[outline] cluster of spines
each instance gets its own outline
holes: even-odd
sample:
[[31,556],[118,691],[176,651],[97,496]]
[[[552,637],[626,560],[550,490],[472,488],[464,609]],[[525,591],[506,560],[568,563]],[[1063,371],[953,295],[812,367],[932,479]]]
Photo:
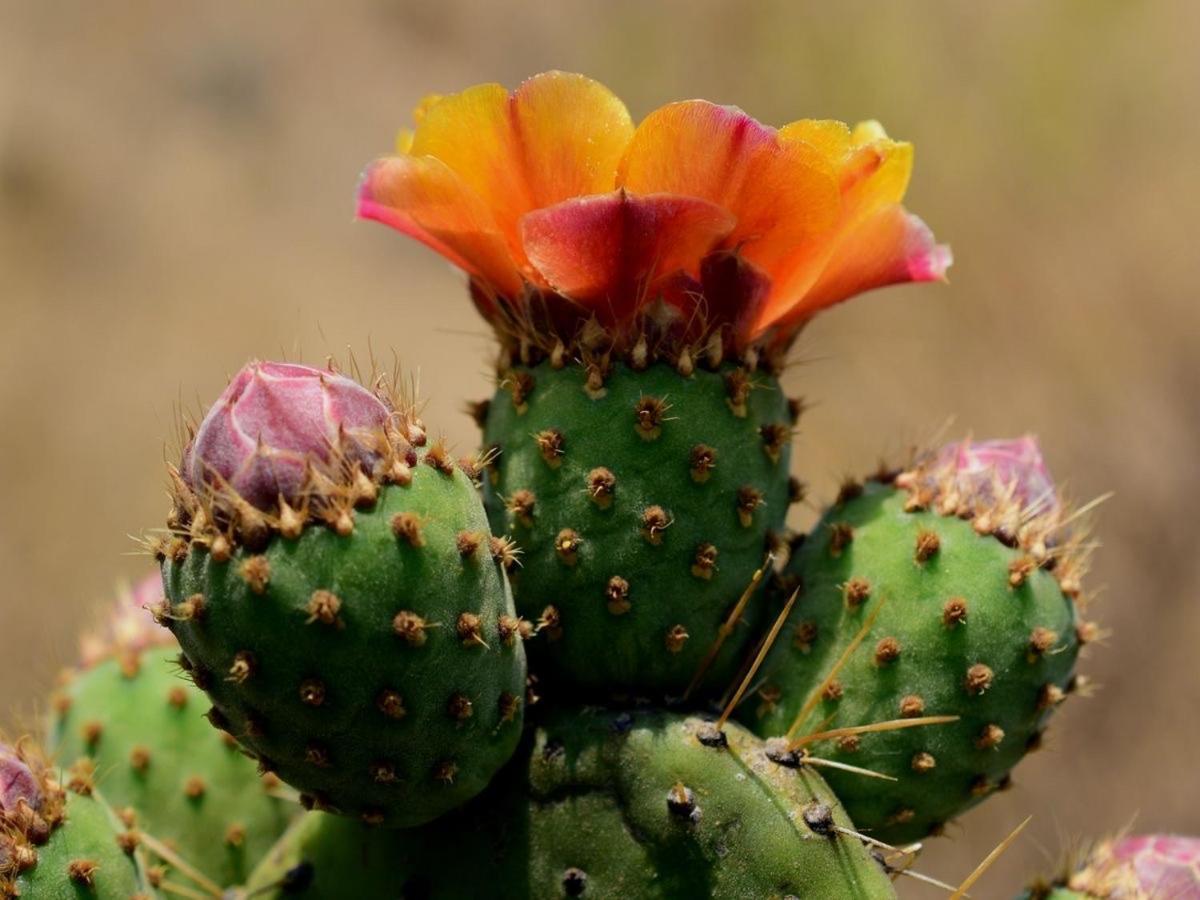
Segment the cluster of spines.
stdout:
[[788,342],[768,341],[748,344],[736,341],[734,330],[728,323],[707,323],[701,307],[692,312],[690,321],[681,321],[680,313],[659,302],[645,307],[634,324],[609,330],[593,317],[563,337],[556,326],[536,322],[532,313],[488,301],[502,316],[489,318],[500,343],[499,367],[504,370],[517,365],[532,366],[545,361],[557,369],[578,360],[588,372],[588,385],[599,390],[614,364],[623,363],[638,372],[657,362],[666,362],[686,378],[699,367],[715,371],[733,361],[751,371],[760,369],[776,376],[785,369]]
[[906,512],[929,511],[970,521],[977,534],[992,536],[1008,547],[1020,550],[1023,554],[1011,564],[1009,572],[1010,584],[1019,588],[1033,571],[1040,568],[1053,574],[1063,592],[1078,603],[1091,549],[1086,529],[1075,524],[1079,514],[1056,496],[1027,499],[1020,496],[1016,479],[1006,482],[997,474],[993,474],[990,489],[982,492],[964,485],[953,459],[940,460],[936,455],[928,454],[903,471],[879,473],[874,479],[907,491]]

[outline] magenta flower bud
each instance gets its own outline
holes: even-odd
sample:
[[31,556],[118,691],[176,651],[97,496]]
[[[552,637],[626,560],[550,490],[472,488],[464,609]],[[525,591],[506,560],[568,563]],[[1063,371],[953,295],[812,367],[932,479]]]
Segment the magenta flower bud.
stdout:
[[184,453],[180,472],[187,486],[203,494],[203,485],[227,485],[252,506],[269,511],[282,499],[296,504],[304,489],[308,464],[331,465],[343,460],[362,466],[369,475],[380,458],[381,437],[394,411],[386,402],[353,380],[333,372],[292,363],[252,362],[239,371],[206,415]]
[[40,809],[44,799],[38,778],[13,747],[0,742],[0,817],[15,812],[22,799],[35,811]]
[[151,647],[175,643],[171,633],[158,625],[152,612],[164,604],[164,591],[161,573],[156,571],[146,576],[133,585],[121,588],[117,599],[95,631],[82,635],[80,642],[80,663],[83,668],[90,668],[117,653],[139,653]]
[[1140,888],[1150,896],[1168,898],[1175,900],[1200,900],[1200,839],[1169,835],[1143,835],[1124,838],[1114,845],[1111,852],[1115,860],[1132,868]]
[[959,491],[980,501],[996,500],[995,492],[1013,489],[1013,497],[1022,507],[1044,513],[1058,508],[1059,503],[1055,487],[1035,437],[1028,435],[1020,438],[979,441],[959,441],[945,446],[938,452],[935,467],[939,471],[952,470]]

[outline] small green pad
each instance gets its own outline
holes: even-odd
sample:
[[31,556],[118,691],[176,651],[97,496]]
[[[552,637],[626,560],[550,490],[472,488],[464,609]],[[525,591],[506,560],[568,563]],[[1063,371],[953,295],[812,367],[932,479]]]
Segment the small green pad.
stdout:
[[922,716],[959,716],[954,723],[837,737],[806,745],[813,755],[896,778],[890,782],[830,768],[824,774],[856,823],[878,840],[900,844],[920,839],[1008,783],[1008,773],[1027,752],[1037,746],[1048,716],[1068,691],[1078,648],[1074,606],[1047,568],[1028,567],[1022,551],[976,531],[968,521],[930,511],[906,512],[907,492],[870,481],[860,494],[840,502],[827,512],[789,564],[785,585],[802,584],[802,594],[762,667],[760,690],[746,700],[738,714],[762,737],[783,736],[872,614],[878,615],[867,635],[794,735]]
[[[629,690],[679,695],[687,688],[718,639],[719,631],[764,559],[770,535],[782,530],[789,501],[790,407],[776,378],[727,365],[718,371],[696,370],[686,377],[667,364],[654,364],[640,372],[616,363],[599,386],[580,365],[558,368],[545,364],[508,371],[487,410],[484,444],[495,456],[485,479],[485,499],[494,532],[510,534],[522,553],[513,583],[519,612],[542,626],[536,650],[561,687],[603,693]],[[706,673],[705,684],[725,689],[762,619],[762,595],[754,597]]]
[[214,701],[214,724],[230,732],[259,759],[261,766],[301,791],[312,805],[395,827],[414,826],[439,816],[478,793],[514,751],[521,732],[526,670],[524,652],[505,575],[493,554],[486,518],[474,484],[461,470],[429,454],[413,467],[410,484],[383,486],[372,504],[355,511],[349,534],[311,523],[294,539],[276,533],[259,553],[239,547],[221,562],[202,546],[193,546],[179,562],[168,556],[163,566],[172,628],[183,648],[192,676]]
[[296,808],[292,803],[269,796],[254,767],[230,737],[216,732],[202,716],[209,706],[203,694],[181,676],[173,655],[167,647],[154,647],[136,655],[110,658],[86,670],[73,673],[56,698],[57,713],[51,724],[51,749],[66,766],[85,756],[95,763],[97,786],[108,802],[120,809],[130,807],[136,812],[138,827],[174,848],[189,863],[214,882],[226,887],[242,884],[251,869],[285,829]]

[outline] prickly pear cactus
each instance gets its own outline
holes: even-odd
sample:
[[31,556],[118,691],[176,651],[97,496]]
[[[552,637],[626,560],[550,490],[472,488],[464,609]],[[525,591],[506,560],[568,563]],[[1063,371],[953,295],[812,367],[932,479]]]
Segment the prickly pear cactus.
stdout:
[[296,806],[269,794],[269,790],[231,736],[216,732],[202,717],[208,706],[204,694],[180,676],[173,638],[155,624],[148,611],[133,604],[162,604],[162,577],[156,572],[121,600],[102,636],[84,640],[84,666],[66,673],[53,700],[49,747],[66,765],[80,759],[90,760],[97,774],[97,787],[114,807],[135,809],[139,827],[170,846],[211,881],[223,886],[239,885],[286,827]]
[[[485,497],[493,530],[510,534],[522,553],[512,581],[519,613],[540,623],[536,648],[557,680],[595,692],[629,689],[681,694],[700,670],[764,556],[772,536],[782,530],[788,505],[791,428],[799,407],[787,401],[776,378],[729,364],[716,370],[657,363],[639,371],[619,363],[601,377],[598,368],[548,363],[509,369],[483,414],[484,443],[492,455],[485,480]],[[753,597],[705,673],[707,683],[725,687],[762,617],[762,597]]]
[[516,619],[502,566],[509,553],[506,543],[491,538],[474,482],[439,443],[426,447],[424,429],[401,405],[333,372],[256,362],[240,372],[197,430],[176,479],[175,539],[159,544],[168,601],[158,614],[184,648],[183,666],[213,701],[210,721],[237,738],[261,765],[301,791],[306,803],[392,826],[411,826],[436,817],[478,793],[513,752],[521,731],[525,677],[522,623]]
[[12,745],[0,741],[0,897],[55,898],[89,897],[99,900],[129,900],[153,896],[139,847],[139,836],[135,830],[125,827],[95,793],[90,770],[82,768],[71,773],[65,789],[56,779],[56,775],[39,751],[26,741]]
[[[1011,768],[1039,743],[1048,717],[1076,684],[1071,674],[1079,647],[1095,630],[1077,618],[1082,536],[1063,527],[1068,518],[1046,474],[1035,445],[1027,441],[952,446],[903,474],[848,485],[792,559],[783,585],[802,592],[763,667],[760,690],[740,710],[745,722],[764,737],[832,732],[827,739],[805,744],[811,754],[894,778],[894,782],[831,769],[826,777],[854,820],[874,837],[896,844],[920,839],[1008,783]],[[868,733],[838,732],[841,728],[930,716],[957,716],[957,722]],[[858,637],[863,641],[831,679],[827,677]]]
[[729,725],[723,734],[702,720],[656,713],[614,713],[586,710],[555,713],[535,731],[515,761],[480,798],[460,811],[419,830],[393,834],[332,816],[309,816],[297,823],[248,884],[248,893],[261,898],[303,896],[329,898],[372,896],[569,898],[624,897],[634,900],[686,897],[739,898],[894,898],[886,873],[854,835],[839,805],[814,770],[789,768],[772,761],[763,744],[738,726]]
[[1200,839],[1171,835],[1134,835],[1103,841],[1094,846],[1082,859],[1067,865],[1063,873],[1049,880],[1040,880],[1020,895],[1019,900],[1160,900],[1197,900],[1200,896]]

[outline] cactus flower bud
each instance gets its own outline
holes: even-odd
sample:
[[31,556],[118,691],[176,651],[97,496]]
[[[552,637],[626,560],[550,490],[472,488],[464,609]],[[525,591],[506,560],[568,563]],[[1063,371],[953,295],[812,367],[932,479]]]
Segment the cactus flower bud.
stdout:
[[948,444],[937,453],[937,468],[952,466],[958,491],[983,501],[995,499],[995,494],[1013,490],[1013,498],[1024,507],[1044,512],[1057,505],[1055,487],[1035,437],[1031,435],[1013,439],[997,439],[974,442],[968,440]]
[[107,609],[95,628],[84,633],[80,638],[79,659],[82,668],[87,669],[116,654],[136,655],[151,647],[172,644],[174,639],[155,622],[154,613],[165,603],[161,572],[155,571],[131,585],[123,585],[115,602]]
[[1170,835],[1139,835],[1127,837],[1115,843],[1111,851],[1114,859],[1132,871],[1140,888],[1157,896],[1195,900],[1200,897],[1200,839]]
[[38,810],[43,802],[42,790],[36,775],[22,758],[17,750],[8,744],[0,743],[0,822],[6,816],[16,812],[19,802],[24,801],[34,810]]
[[393,413],[391,407],[368,389],[334,372],[292,363],[252,362],[241,369],[206,415],[184,453],[181,474],[188,487],[199,492],[204,485],[227,485],[254,507],[265,510],[273,508],[280,498],[293,503],[303,495],[310,462],[330,467],[344,461],[370,472],[379,459],[379,441]]

